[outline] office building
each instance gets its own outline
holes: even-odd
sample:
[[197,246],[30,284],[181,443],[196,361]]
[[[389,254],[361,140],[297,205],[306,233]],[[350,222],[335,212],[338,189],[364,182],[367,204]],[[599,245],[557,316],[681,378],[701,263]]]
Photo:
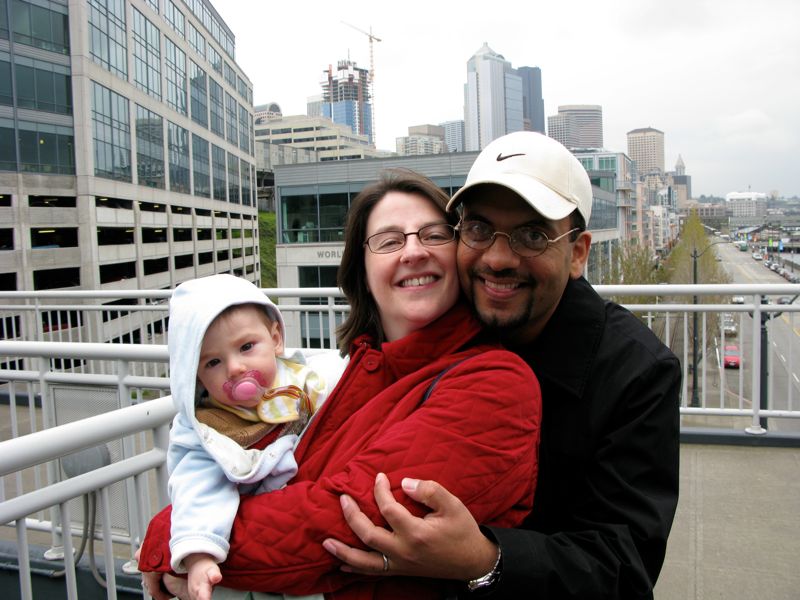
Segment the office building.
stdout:
[[316,151],[320,161],[348,160],[372,157],[385,156],[387,152],[376,150],[366,135],[354,134],[349,125],[334,122],[329,118],[320,116],[292,115],[270,120],[260,121],[255,130],[255,140],[268,142],[273,145],[288,145],[296,148]]
[[523,101],[523,129],[527,131],[533,131],[545,134],[544,103],[542,92],[541,70],[537,67],[531,67],[523,66],[516,70],[522,79]]
[[449,152],[465,152],[464,139],[464,135],[465,125],[464,120],[451,120],[439,124],[444,130],[444,138]]
[[686,208],[690,199],[692,198],[691,183],[691,176],[686,174],[685,164],[681,156],[682,155],[678,155],[674,172],[668,173],[668,183],[674,190],[676,195],[679,208]]
[[746,217],[761,219],[767,214],[767,194],[756,192],[731,192],[726,194],[725,198],[728,215],[735,218]]
[[420,125],[408,127],[408,136],[405,136],[396,138],[396,150],[398,155],[403,156],[437,154],[448,152],[448,148],[445,142],[445,131],[443,127],[434,125]]
[[366,137],[373,146],[374,144],[372,112],[372,96],[368,70],[357,67],[356,63],[348,60],[339,60],[336,72],[329,65],[321,82],[322,94],[308,99],[308,115],[326,117],[335,123],[349,126],[355,134]]
[[578,126],[576,121],[571,115],[559,114],[548,116],[547,135],[560,143],[569,149],[578,148],[580,147],[578,140]]
[[283,116],[282,110],[278,104],[274,102],[257,106],[254,107],[254,118],[256,125],[261,122],[279,118]]
[[636,163],[639,176],[644,177],[651,173],[664,173],[664,132],[650,127],[631,130],[627,134],[628,154]]
[[[171,0],[70,2],[14,0],[1,2],[3,18],[0,31],[0,235],[4,252],[0,253],[0,290],[90,289],[127,290],[170,288],[187,279],[226,271],[260,283],[253,129],[252,85],[235,61],[235,37],[208,0],[185,3]],[[126,341],[138,341],[139,329]]]
[[467,61],[467,82],[464,87],[465,101],[465,150],[470,151],[481,150],[494,139],[511,132],[523,130],[523,85],[522,78],[506,59],[485,44]]
[[602,107],[598,105],[564,105],[558,107],[558,114],[548,117],[548,135],[568,148],[584,148],[603,149]]
[[[636,188],[635,183],[637,176],[634,163],[625,153],[604,150],[584,149],[574,149],[573,153],[586,170],[593,185],[613,193],[615,197],[614,209],[616,213],[615,223],[618,227],[620,240],[629,241],[638,237],[637,222]],[[611,206],[606,206],[605,210],[612,210]],[[592,221],[597,217],[593,212]]]

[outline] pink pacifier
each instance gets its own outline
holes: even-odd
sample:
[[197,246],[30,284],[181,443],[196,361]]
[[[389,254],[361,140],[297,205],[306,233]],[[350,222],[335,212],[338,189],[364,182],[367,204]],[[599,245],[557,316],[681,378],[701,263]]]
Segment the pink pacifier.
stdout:
[[228,381],[223,385],[223,389],[231,401],[241,404],[249,403],[252,404],[258,401],[262,396],[266,390],[266,383],[260,372],[253,370],[247,372],[241,377],[235,381]]

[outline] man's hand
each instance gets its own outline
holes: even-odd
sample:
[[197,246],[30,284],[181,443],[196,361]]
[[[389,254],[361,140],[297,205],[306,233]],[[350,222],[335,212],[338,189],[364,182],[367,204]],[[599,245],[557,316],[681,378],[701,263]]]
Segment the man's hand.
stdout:
[[184,558],[183,562],[187,569],[188,575],[188,586],[189,600],[211,600],[214,586],[221,581],[222,576],[218,565],[212,556],[198,553],[189,555]]
[[[404,478],[401,485],[404,492],[411,498],[433,510],[422,518],[415,517],[393,497],[388,477],[380,472],[376,478],[374,494],[379,509],[389,525],[389,530],[374,525],[349,496],[343,494],[341,501],[344,516],[354,533],[375,552],[360,550],[330,538],[323,541],[323,547],[345,563],[343,571],[373,575],[377,574],[406,575],[460,580],[464,581],[480,577],[492,569],[498,554],[497,546],[482,534],[476,522],[465,505],[436,482]],[[388,558],[388,570],[384,569],[385,564],[382,554]]]

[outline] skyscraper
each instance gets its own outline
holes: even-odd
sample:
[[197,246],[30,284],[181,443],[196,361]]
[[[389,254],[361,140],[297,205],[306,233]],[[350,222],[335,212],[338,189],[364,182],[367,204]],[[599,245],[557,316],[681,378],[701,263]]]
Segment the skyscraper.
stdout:
[[564,105],[558,107],[558,114],[548,117],[548,135],[561,143],[568,148],[592,148],[599,149],[603,147],[602,107],[598,105]]
[[372,129],[372,112],[371,91],[369,83],[369,70],[356,67],[356,63],[348,60],[340,60],[337,65],[337,70],[335,75],[330,65],[321,83],[322,89],[322,95],[320,107],[322,116],[329,118],[335,123],[345,124],[351,127],[355,134],[367,136],[371,144],[375,142]]
[[452,120],[441,123],[439,125],[445,129],[444,138],[449,152],[462,152],[465,150],[464,139],[464,135],[465,125],[464,120]]
[[[17,0],[0,3],[0,43],[0,223],[0,236],[7,251],[0,271],[0,290],[38,290],[68,288],[115,290],[172,288],[186,279],[227,271],[260,283],[254,153],[252,84],[235,62],[235,37],[208,0],[192,1],[45,2]],[[129,341],[145,333],[138,328]]]
[[542,93],[541,70],[537,67],[522,66],[517,71],[522,79],[523,101],[523,111],[524,129],[545,134],[544,104]]
[[485,43],[467,62],[467,82],[464,87],[465,99],[465,147],[467,151],[480,150],[493,140],[507,133],[523,130],[523,79],[503,56],[495,52]]
[[664,173],[664,132],[650,127],[631,130],[627,134],[628,156],[635,161],[640,178],[652,172]]

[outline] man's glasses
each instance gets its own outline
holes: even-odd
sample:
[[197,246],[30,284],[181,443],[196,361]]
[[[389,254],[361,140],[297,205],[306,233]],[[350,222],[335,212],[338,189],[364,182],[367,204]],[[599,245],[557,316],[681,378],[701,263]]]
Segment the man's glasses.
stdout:
[[461,241],[469,247],[478,250],[485,250],[492,246],[498,234],[507,237],[511,250],[522,257],[529,258],[541,255],[551,245],[582,228],[576,227],[551,240],[545,233],[538,229],[527,226],[518,227],[512,230],[510,234],[494,230],[492,226],[482,221],[461,221],[456,228],[459,233]]
[[446,223],[438,223],[425,226],[415,232],[385,231],[369,236],[364,245],[368,247],[371,252],[378,254],[385,254],[397,251],[404,247],[408,236],[416,235],[423,246],[440,246],[452,242],[455,238],[455,227]]

